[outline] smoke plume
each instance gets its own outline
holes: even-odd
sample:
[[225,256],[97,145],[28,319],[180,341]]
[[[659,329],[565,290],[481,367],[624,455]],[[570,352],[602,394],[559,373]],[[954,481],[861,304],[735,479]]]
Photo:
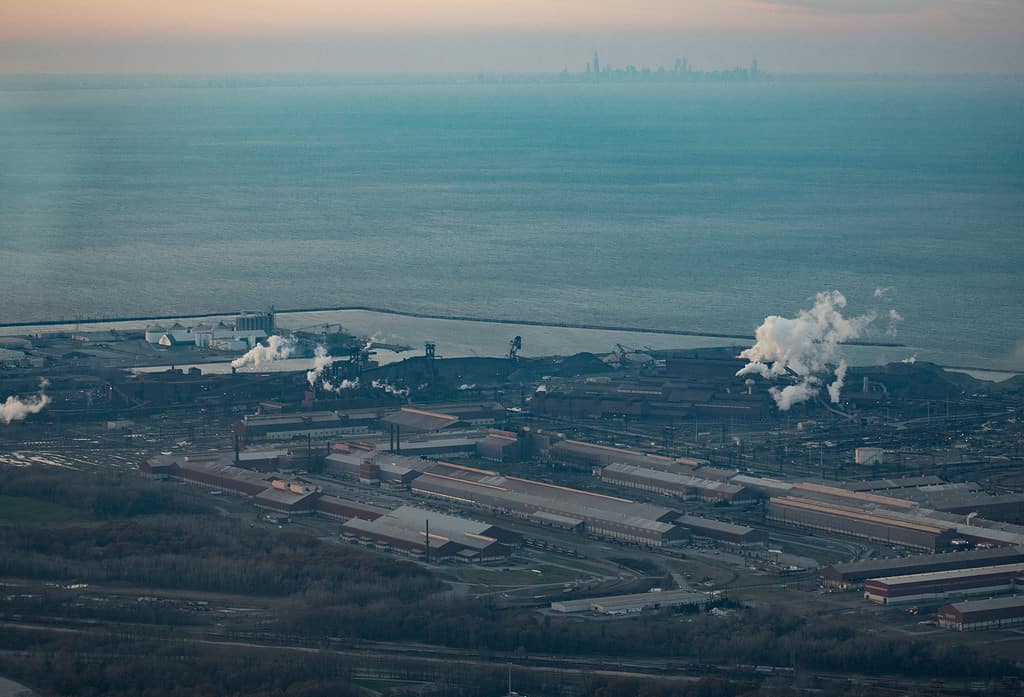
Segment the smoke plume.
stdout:
[[351,380],[343,379],[340,383],[336,385],[327,380],[322,377],[326,368],[332,365],[334,359],[329,354],[327,349],[323,345],[319,345],[315,348],[314,357],[313,368],[307,372],[306,376],[307,380],[311,387],[315,387],[318,380],[320,381],[322,388],[326,391],[339,393],[345,390],[357,389],[360,385],[358,378]]
[[321,345],[317,345],[314,354],[313,368],[306,373],[307,380],[311,387],[315,387],[317,379],[320,378],[324,370],[332,364],[333,359],[329,354],[326,348]]
[[749,362],[736,375],[758,374],[767,380],[787,376],[795,382],[783,388],[772,387],[769,391],[781,411],[788,410],[792,405],[814,398],[829,378],[834,376],[827,388],[831,402],[838,403],[847,370],[847,364],[839,349],[839,343],[858,337],[874,318],[872,314],[851,318],[844,318],[841,311],[846,305],[846,299],[839,291],[818,293],[813,307],[809,310],[801,310],[795,319],[769,315],[757,329],[755,345],[738,354]]
[[8,396],[0,407],[0,419],[5,425],[18,420],[23,420],[29,415],[39,413],[51,402],[51,398],[45,394],[45,389],[49,383],[45,378],[40,383],[39,393],[24,400],[12,395]]
[[232,368],[238,369],[251,367],[256,371],[275,361],[287,359],[295,349],[295,341],[293,337],[283,337],[278,334],[268,337],[266,346],[258,344],[245,354],[231,362]]
[[409,396],[410,392],[409,387],[401,388],[397,388],[382,380],[373,380],[371,384],[373,388],[382,390],[387,393],[395,396],[404,398]]
[[888,326],[886,332],[887,336],[896,336],[898,323],[904,321],[904,317],[895,309],[890,309],[888,312]]

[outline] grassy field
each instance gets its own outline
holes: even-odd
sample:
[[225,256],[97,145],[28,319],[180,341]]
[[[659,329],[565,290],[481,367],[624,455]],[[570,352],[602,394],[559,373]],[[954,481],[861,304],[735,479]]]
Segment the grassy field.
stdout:
[[453,570],[449,575],[460,581],[468,583],[488,584],[495,587],[541,585],[568,582],[586,574],[575,574],[567,569],[542,564],[538,564],[530,569],[518,568],[512,568],[506,571],[504,567],[464,567]]
[[0,522],[10,522],[40,524],[55,523],[79,522],[91,519],[84,512],[48,502],[22,497],[14,497],[0,494]]

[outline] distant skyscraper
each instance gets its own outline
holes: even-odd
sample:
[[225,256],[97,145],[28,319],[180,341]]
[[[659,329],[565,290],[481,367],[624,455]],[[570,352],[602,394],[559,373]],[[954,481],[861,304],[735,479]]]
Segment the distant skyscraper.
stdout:
[[751,64],[750,73],[751,77],[758,77],[759,67],[758,60],[754,59]]
[[593,70],[595,74],[600,74],[600,66],[598,54],[599,53],[595,52],[593,60]]

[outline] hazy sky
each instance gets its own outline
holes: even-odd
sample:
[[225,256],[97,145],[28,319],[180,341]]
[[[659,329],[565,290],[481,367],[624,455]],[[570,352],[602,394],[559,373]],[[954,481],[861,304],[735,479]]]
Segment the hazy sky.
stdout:
[[1024,73],[1024,0],[376,0],[372,2],[349,0],[0,0],[0,73],[63,72],[495,72],[579,70],[596,49],[607,64],[669,65],[684,55],[699,69],[746,65],[755,56],[769,72],[969,72]]

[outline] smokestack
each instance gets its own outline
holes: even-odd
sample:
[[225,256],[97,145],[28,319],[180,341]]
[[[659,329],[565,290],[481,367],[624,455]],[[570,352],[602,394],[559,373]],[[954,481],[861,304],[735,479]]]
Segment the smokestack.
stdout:
[[425,524],[425,533],[426,537],[425,541],[426,545],[425,550],[425,559],[428,564],[430,561],[430,550],[429,527],[429,519],[426,519]]
[[863,386],[862,390],[865,394],[869,393],[870,389],[870,382],[869,378],[865,375],[862,382]]
[[234,438],[234,462],[235,466],[238,466],[240,462],[240,438],[238,433],[236,431]]

